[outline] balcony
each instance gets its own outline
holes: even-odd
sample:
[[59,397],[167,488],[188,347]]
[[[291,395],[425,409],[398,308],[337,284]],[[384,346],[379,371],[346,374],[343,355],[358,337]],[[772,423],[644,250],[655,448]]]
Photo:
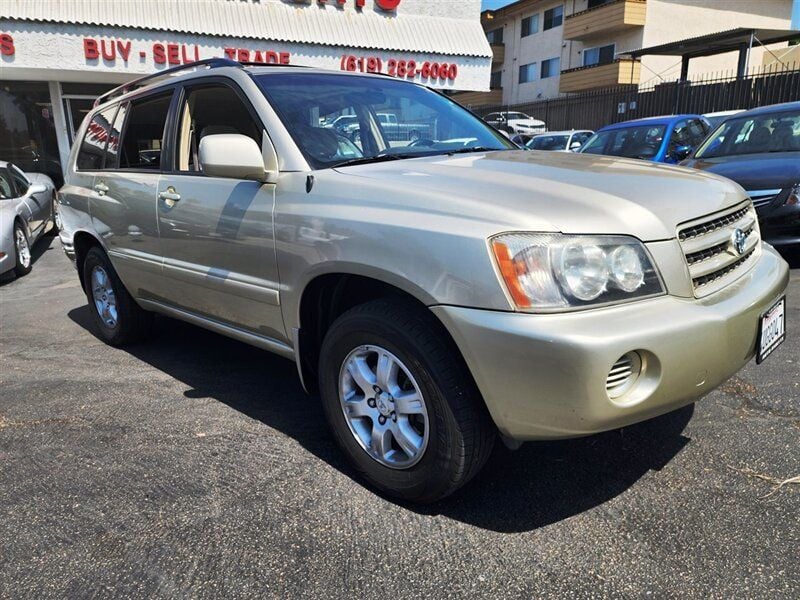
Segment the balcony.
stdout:
[[505,58],[505,47],[503,43],[492,43],[491,48],[493,56],[492,57],[492,65],[503,65]]
[[564,23],[564,40],[589,40],[596,37],[619,33],[631,29],[644,26],[646,18],[646,0],[615,0],[603,5],[566,16]]
[[559,87],[560,93],[574,93],[593,89],[611,87],[622,85],[639,84],[641,63],[627,59],[621,59],[610,63],[599,65],[595,65],[566,70],[561,72]]
[[458,92],[452,95],[452,99],[467,107],[494,106],[502,104],[503,97],[502,94],[502,87],[488,92]]

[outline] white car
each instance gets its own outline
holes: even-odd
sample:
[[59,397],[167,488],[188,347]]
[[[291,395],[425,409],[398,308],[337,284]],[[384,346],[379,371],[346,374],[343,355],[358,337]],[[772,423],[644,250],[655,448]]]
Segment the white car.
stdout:
[[546,126],[545,122],[535,119],[524,113],[518,112],[495,112],[487,115],[484,119],[485,121],[496,128],[515,134],[526,134],[541,133],[546,131]]
[[0,160],[0,274],[13,270],[18,277],[28,274],[32,267],[31,247],[42,235],[51,229],[56,221],[54,203],[55,187],[49,176],[39,173],[25,173],[13,164]]
[[733,110],[721,111],[704,114],[703,117],[708,120],[711,126],[710,131],[727,119],[742,112],[744,112],[743,109]]
[[564,152],[577,152],[583,145],[593,134],[594,132],[590,130],[571,130],[567,131],[558,131],[541,134],[535,136],[525,143],[525,148],[532,150],[557,151]]

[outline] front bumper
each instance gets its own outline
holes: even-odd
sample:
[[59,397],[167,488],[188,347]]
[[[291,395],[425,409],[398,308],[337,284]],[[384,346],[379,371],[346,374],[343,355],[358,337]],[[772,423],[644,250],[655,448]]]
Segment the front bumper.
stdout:
[[[553,315],[509,313],[448,306],[437,306],[432,309],[448,329],[461,350],[499,430],[511,438],[522,440],[576,437],[621,427],[666,413],[690,403],[722,384],[754,357],[760,316],[785,292],[789,278],[788,264],[766,244],[760,260],[749,272],[723,290],[701,300],[666,296],[609,308]],[[621,397],[612,401],[606,390],[606,377],[619,357],[636,350],[645,359],[643,371],[634,385]]]

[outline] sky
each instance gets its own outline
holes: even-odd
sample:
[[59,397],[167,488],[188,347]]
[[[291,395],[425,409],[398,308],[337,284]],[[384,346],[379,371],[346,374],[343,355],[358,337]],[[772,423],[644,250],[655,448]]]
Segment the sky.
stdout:
[[510,4],[515,0],[482,0],[482,6],[481,10],[496,9],[506,5]]

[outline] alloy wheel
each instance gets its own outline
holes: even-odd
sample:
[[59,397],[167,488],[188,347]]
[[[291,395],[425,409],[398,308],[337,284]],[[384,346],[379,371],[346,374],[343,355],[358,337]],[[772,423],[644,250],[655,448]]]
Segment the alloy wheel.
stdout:
[[95,266],[92,270],[91,278],[92,294],[96,310],[101,319],[106,326],[113,329],[117,326],[118,319],[118,315],[116,298],[112,283],[105,269],[101,266]]
[[353,350],[345,359],[340,370],[339,383],[339,392],[341,407],[350,430],[356,441],[374,460],[387,467],[395,469],[406,469],[417,463],[423,456],[428,443],[429,431],[429,418],[424,398],[417,383],[406,365],[388,350],[374,345],[364,345]]

